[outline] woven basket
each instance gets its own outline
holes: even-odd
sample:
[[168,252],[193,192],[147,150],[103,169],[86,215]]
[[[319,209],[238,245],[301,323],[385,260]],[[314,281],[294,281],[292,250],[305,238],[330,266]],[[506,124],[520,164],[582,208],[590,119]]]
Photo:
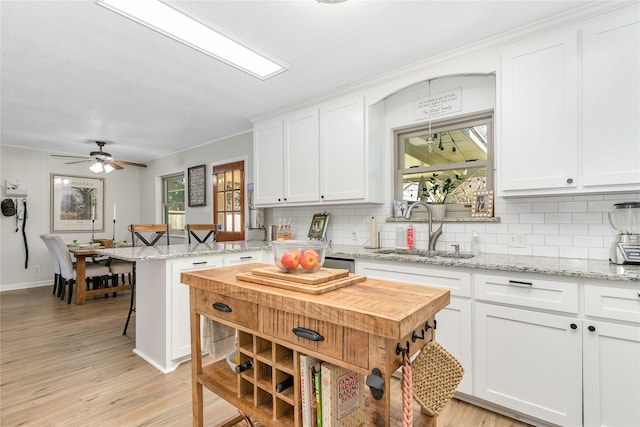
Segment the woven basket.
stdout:
[[437,416],[439,412],[452,397],[464,374],[464,370],[461,364],[443,347],[435,341],[430,341],[422,350],[412,364],[413,397],[427,414],[433,417]]

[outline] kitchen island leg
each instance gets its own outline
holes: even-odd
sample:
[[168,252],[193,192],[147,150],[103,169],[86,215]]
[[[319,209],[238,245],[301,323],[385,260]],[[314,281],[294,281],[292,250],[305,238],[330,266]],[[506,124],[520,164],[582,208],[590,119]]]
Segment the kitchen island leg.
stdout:
[[202,371],[202,360],[200,316],[194,308],[196,305],[196,288],[190,286],[190,314],[191,350],[192,390],[192,411],[193,421],[192,425],[195,427],[203,427],[203,386],[198,379]]

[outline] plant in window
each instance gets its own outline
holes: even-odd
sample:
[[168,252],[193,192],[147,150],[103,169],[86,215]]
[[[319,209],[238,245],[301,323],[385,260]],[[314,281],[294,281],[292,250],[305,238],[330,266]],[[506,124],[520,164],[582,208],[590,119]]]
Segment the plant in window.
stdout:
[[419,184],[420,200],[437,204],[444,204],[446,199],[449,194],[463,179],[457,174],[454,175],[454,180],[450,177],[443,179],[438,178],[438,174],[434,172],[427,183],[422,176]]

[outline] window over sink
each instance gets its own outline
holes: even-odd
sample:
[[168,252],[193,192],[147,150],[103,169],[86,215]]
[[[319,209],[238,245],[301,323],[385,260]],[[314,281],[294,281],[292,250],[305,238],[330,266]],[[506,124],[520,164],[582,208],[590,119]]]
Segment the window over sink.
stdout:
[[412,202],[419,200],[432,203],[446,203],[449,207],[448,211],[470,211],[474,191],[484,191],[493,190],[493,111],[470,116],[458,117],[431,123],[431,132],[428,123],[422,123],[418,126],[395,131],[396,156],[395,199]]

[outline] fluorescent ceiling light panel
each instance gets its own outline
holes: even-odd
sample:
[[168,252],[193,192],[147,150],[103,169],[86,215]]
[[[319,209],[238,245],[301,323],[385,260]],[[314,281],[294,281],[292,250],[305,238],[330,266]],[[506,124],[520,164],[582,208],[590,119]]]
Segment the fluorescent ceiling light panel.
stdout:
[[200,22],[157,0],[96,0],[97,4],[135,21],[199,51],[237,68],[260,79],[265,80],[287,70],[288,64],[278,63],[236,41]]

